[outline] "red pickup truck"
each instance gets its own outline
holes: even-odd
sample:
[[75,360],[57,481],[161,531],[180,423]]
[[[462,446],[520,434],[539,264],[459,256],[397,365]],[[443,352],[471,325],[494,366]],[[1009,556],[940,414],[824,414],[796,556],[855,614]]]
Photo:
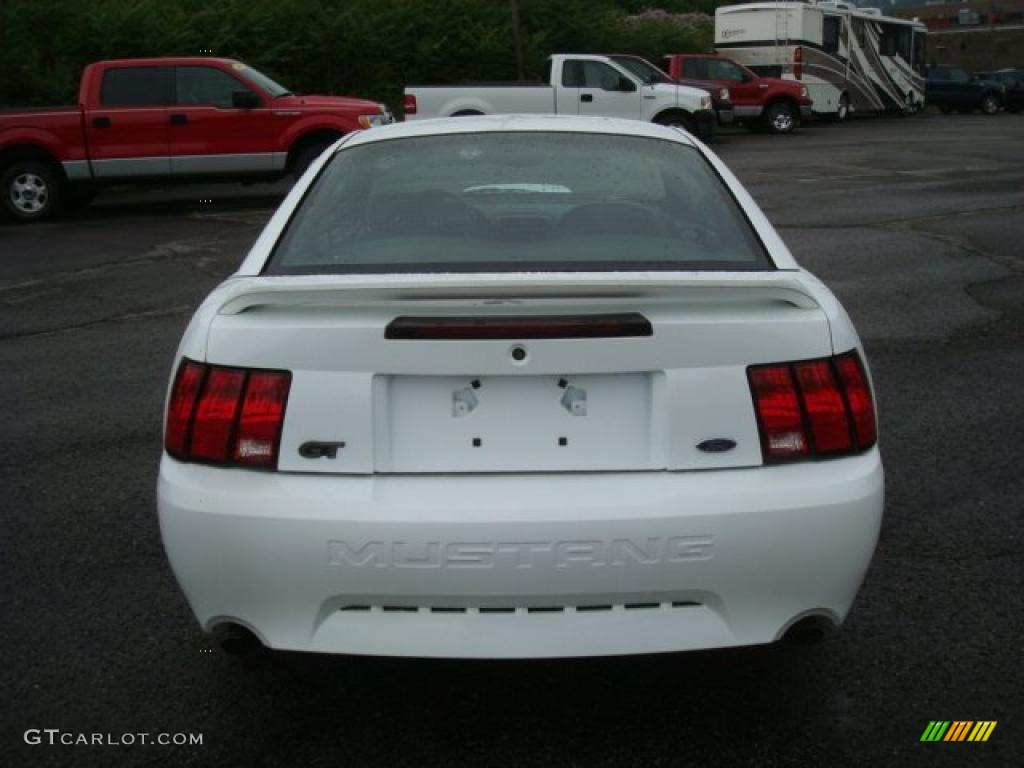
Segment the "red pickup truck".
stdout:
[[88,64],[81,78],[77,107],[0,110],[0,210],[19,221],[39,220],[57,212],[66,204],[87,202],[102,183],[190,178],[220,178],[228,180],[260,180],[300,174],[321,151],[343,134],[393,121],[385,105],[348,97],[298,96],[251,67],[230,59],[202,57],[114,60]]
[[675,79],[704,81],[713,86],[728,88],[736,122],[766,127],[772,133],[788,133],[794,130],[802,118],[810,117],[812,106],[806,87],[798,83],[781,79],[761,77],[731,59],[711,54],[673,54],[665,57],[668,74]]

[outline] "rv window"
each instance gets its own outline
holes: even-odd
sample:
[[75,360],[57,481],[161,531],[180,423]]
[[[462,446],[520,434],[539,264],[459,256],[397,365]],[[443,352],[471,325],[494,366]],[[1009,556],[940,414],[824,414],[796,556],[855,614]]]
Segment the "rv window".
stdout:
[[837,53],[839,49],[839,42],[841,19],[836,16],[827,16],[824,18],[823,31],[823,49],[829,53]]
[[866,45],[865,23],[861,20],[857,19],[853,19],[851,23],[852,23],[856,38],[859,48],[864,49]]
[[909,27],[901,25],[883,24],[881,28],[880,48],[879,53],[884,56],[898,56],[909,62],[911,55],[911,35],[912,31]]
[[926,37],[924,32],[915,31],[913,34],[913,59],[912,66],[915,72],[924,72],[926,57]]
[[879,54],[886,56],[891,56],[895,55],[897,46],[897,40],[892,27],[882,24],[879,45]]
[[899,29],[899,44],[898,51],[901,58],[906,62],[910,62],[911,58],[912,30],[911,28],[904,26]]

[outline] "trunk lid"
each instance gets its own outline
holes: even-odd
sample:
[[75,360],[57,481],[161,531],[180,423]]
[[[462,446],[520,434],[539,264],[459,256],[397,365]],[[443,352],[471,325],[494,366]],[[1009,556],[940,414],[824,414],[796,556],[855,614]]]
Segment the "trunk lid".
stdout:
[[[833,354],[828,319],[796,272],[657,274],[642,273],[534,274],[471,276],[447,275],[241,278],[219,293],[205,348],[210,362],[228,365],[289,369],[293,375],[281,446],[281,471],[347,473],[608,471],[700,469],[760,465],[762,456],[746,373],[747,365],[827,356]],[[651,335],[569,338],[505,338],[387,339],[387,326],[400,317],[461,319],[479,323],[542,318],[579,318],[637,313],[650,322]],[[305,459],[298,449],[308,441],[344,442],[336,459]],[[710,453],[696,446],[713,438],[736,442],[731,450]]]

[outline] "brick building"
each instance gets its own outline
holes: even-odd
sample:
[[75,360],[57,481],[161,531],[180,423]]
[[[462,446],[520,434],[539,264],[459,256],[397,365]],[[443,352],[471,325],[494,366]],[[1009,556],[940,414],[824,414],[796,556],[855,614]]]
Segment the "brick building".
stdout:
[[964,2],[932,2],[922,5],[885,9],[886,14],[909,19],[916,18],[928,26],[928,63],[959,65],[971,71],[989,70],[1010,67],[1024,67],[1024,0],[968,0]]

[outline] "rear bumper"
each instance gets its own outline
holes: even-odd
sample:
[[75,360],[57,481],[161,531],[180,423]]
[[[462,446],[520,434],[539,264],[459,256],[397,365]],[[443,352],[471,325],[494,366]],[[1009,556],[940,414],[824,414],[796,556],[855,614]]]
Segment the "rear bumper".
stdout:
[[718,118],[714,110],[699,110],[693,113],[694,134],[703,141],[708,141],[714,137]]
[[710,648],[773,642],[796,618],[813,613],[841,622],[851,606],[875,547],[883,505],[883,475],[877,449],[861,456],[813,464],[717,471],[434,476],[319,476],[249,472],[183,464],[164,456],[157,490],[160,525],[168,558],[200,624],[208,631],[226,620],[244,624],[272,648],[352,654],[499,658],[610,655]]

